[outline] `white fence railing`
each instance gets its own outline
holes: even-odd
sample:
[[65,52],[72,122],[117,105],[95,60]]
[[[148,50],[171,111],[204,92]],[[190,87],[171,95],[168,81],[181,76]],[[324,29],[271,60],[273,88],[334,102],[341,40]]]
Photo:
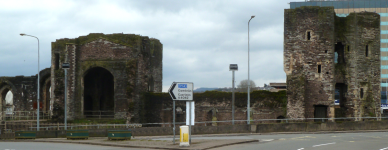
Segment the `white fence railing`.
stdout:
[[[8,112],[6,111],[2,112],[1,119],[1,120],[5,121],[14,120],[37,120],[37,112],[36,110],[34,111],[16,111]],[[49,119],[50,117],[49,112],[47,111],[40,111],[39,114],[39,119]]]

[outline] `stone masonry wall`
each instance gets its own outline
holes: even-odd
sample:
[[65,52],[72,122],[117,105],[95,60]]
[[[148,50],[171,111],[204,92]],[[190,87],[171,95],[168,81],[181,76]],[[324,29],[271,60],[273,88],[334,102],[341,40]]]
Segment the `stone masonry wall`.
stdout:
[[[347,86],[347,93],[345,93],[345,107],[346,117],[380,117],[380,38],[380,17],[377,13],[365,12],[359,13],[352,13],[345,18],[337,17],[336,22],[336,39],[337,43],[341,42],[346,47],[344,55],[345,59],[345,63],[339,64],[341,63],[336,64],[336,76],[343,76],[335,78],[338,79],[342,78],[343,81],[337,79],[336,83],[345,83]],[[361,94],[361,89],[362,87],[363,94]]]
[[[6,107],[5,98],[8,91],[11,91],[13,95],[13,106],[9,107],[13,107],[13,111],[33,111],[33,104],[37,102],[37,84],[37,76],[17,76],[15,77],[0,77],[0,116],[2,116],[5,112]],[[4,118],[0,117],[0,120]]]
[[[352,13],[346,18],[337,17],[334,12],[334,7],[324,7],[312,6],[285,10],[284,41],[284,70],[287,74],[288,118],[317,118],[317,114],[321,111],[326,114],[319,117],[336,118],[334,99],[336,88],[341,89],[341,101],[340,110],[344,112],[344,117],[380,116],[377,110],[380,104],[380,89],[379,81],[380,77],[379,24],[379,15],[375,13]],[[363,88],[364,94],[364,99],[360,98],[360,88]],[[368,55],[366,58],[366,45],[368,45]],[[324,111],[319,109],[318,107],[323,107]],[[368,113],[363,113],[366,108]]]
[[[70,63],[70,68],[68,71],[68,119],[84,118],[84,108],[86,104],[84,102],[84,87],[85,77],[91,69],[100,68],[109,72],[113,76],[114,87],[113,98],[114,104],[113,108],[115,118],[120,119],[137,116],[139,109],[130,109],[131,107],[140,105],[139,96],[139,92],[146,92],[150,89],[148,85],[153,85],[152,89],[158,92],[161,92],[162,74],[162,56],[151,57],[151,47],[154,54],[158,54],[162,53],[162,45],[157,39],[151,40],[147,37],[130,34],[91,34],[79,37],[75,39],[61,39],[52,43],[52,52],[54,57],[58,56],[61,58],[52,58],[52,79],[56,87],[54,87],[54,94],[55,101],[63,107],[63,82],[64,72],[60,65],[57,69],[56,65],[66,62]],[[155,61],[152,65],[151,60]],[[149,79],[153,76],[153,80]]]
[[[334,9],[329,7],[325,8],[313,7],[302,7],[298,9],[291,9],[285,10],[284,52],[284,69],[287,75],[288,108],[290,108],[287,115],[291,118],[313,118],[314,110],[314,105],[325,105],[333,107],[334,103],[333,97],[334,91],[333,82],[334,74],[333,70],[334,66],[333,58],[334,34]],[[318,73],[318,65],[321,65],[321,73]],[[328,116],[332,117],[331,109],[329,109]],[[307,39],[307,33],[310,32],[310,40]]]
[[[232,106],[231,102],[232,92],[227,92],[209,91],[204,93],[194,93],[195,109],[195,122],[208,122],[206,126],[224,125],[231,124],[231,122],[213,123],[210,121],[228,121],[232,120]],[[287,99],[285,91],[274,92],[264,91],[253,91],[251,94],[251,116],[250,120],[269,119],[274,119],[281,118],[286,116],[286,107]],[[168,93],[143,93],[141,99],[144,103],[140,117],[140,123],[173,123],[173,101]],[[247,120],[247,93],[235,92],[235,120]],[[186,101],[176,101],[176,105],[175,109],[176,113],[176,122],[185,122],[186,118]],[[234,124],[246,124],[246,122],[239,121]],[[201,126],[205,125],[204,123],[195,124]],[[264,122],[272,122],[270,121],[261,121]]]

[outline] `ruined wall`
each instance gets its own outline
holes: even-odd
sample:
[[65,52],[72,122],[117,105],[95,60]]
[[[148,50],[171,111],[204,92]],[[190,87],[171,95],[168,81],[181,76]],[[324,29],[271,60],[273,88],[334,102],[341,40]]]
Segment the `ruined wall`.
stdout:
[[[379,27],[379,15],[375,13],[351,13],[347,18],[340,18],[335,15],[333,7],[326,7],[311,6],[285,10],[284,39],[284,70],[287,75],[288,118],[332,118],[336,117],[334,100],[335,90],[340,88],[341,94],[341,109],[337,110],[343,112],[343,117],[370,116],[364,113],[363,108],[370,110],[374,114],[378,114],[377,109],[380,104],[379,83],[380,76]],[[369,94],[369,98],[359,98],[360,87],[364,89],[365,95]],[[368,57],[365,57],[365,45],[368,45]],[[368,105],[369,107],[361,107],[361,105]]]
[[[37,107],[37,80],[38,76],[36,75],[34,76],[26,76],[4,77],[0,77],[0,116],[5,113],[6,109],[10,107],[12,111],[35,111]],[[47,80],[50,76],[50,68],[47,68],[40,71],[40,97],[39,101],[40,107],[40,111],[43,113],[50,114],[50,84]],[[5,98],[8,91],[11,91],[13,95],[13,103],[11,106],[10,104],[6,105]],[[13,113],[14,115],[18,115],[22,114],[23,116],[27,115],[24,113]],[[0,121],[4,118],[0,117]],[[12,114],[7,114],[10,115]]]
[[[216,121],[223,121],[232,120],[232,107],[231,103],[232,93],[230,92],[207,91],[203,93],[194,93],[195,109],[195,122]],[[286,117],[286,106],[287,100],[286,95],[286,91],[273,92],[265,91],[253,91],[251,94],[251,120],[266,119],[275,119],[281,116]],[[173,101],[168,93],[143,93],[141,100],[145,103],[141,107],[140,123],[171,123],[173,120]],[[235,95],[235,120],[243,120],[247,120],[247,93],[241,93],[237,92]],[[176,113],[176,122],[185,122],[186,114],[186,105],[185,101],[176,101],[176,105],[175,109]],[[226,123],[206,123],[207,126],[214,125],[222,125],[231,124],[231,122]],[[246,121],[242,122],[235,122],[235,124],[246,124]],[[195,124],[198,125],[206,125],[204,124]]]
[[[17,76],[15,77],[0,77],[0,110],[1,116],[5,113],[7,107],[13,107],[13,111],[32,111],[33,109],[33,104],[37,102],[36,100],[37,96],[36,94],[37,92],[36,83],[37,85],[37,76]],[[8,91],[11,91],[13,95],[13,106],[6,106],[5,101],[5,97]],[[4,118],[0,117],[0,120]]]
[[[124,118],[133,116],[137,116],[139,110],[134,109],[129,113],[129,109],[132,105],[136,106],[140,105],[139,97],[139,93],[149,91],[162,92],[162,54],[162,44],[156,39],[149,39],[148,37],[130,34],[90,34],[86,36],[82,36],[75,39],[61,39],[52,43],[52,81],[54,86],[54,94],[55,102],[62,106],[64,89],[63,88],[64,72],[60,64],[67,62],[71,64],[68,73],[68,109],[69,119],[80,118],[84,118],[86,112],[83,110],[90,105],[94,106],[89,109],[107,111],[114,111],[114,114],[106,114],[112,115],[116,118]],[[99,81],[105,82],[105,79],[101,79],[98,75],[93,76],[93,74],[98,74],[100,69],[113,76],[113,89],[112,96],[106,96],[100,94],[105,92],[103,85]],[[89,84],[90,81],[90,87],[100,87],[90,93],[89,88],[85,88],[85,83]],[[88,93],[93,101],[86,103],[85,98],[89,100]],[[106,99],[103,101],[97,101],[94,99]],[[153,85],[151,89],[148,85]],[[89,77],[94,78],[90,80],[89,82]]]
[[380,46],[380,17],[377,13],[365,12],[353,13],[346,17],[336,17],[336,42],[342,44],[344,51],[344,62],[335,63],[336,83],[343,83],[347,86],[343,96],[344,98],[341,107],[345,113],[346,117],[380,117]]
[[[293,108],[288,111],[288,117],[293,118],[313,118],[314,110],[314,105],[326,105],[333,108],[334,102],[333,98],[334,88],[332,87],[334,75],[333,69],[334,65],[333,49],[334,43],[334,9],[330,7],[321,8],[319,7],[302,7],[297,9],[289,9],[285,10],[284,52],[284,70],[287,76],[288,108]],[[318,74],[318,65],[321,65],[321,72]],[[307,39],[308,31],[310,34],[310,39]],[[332,117],[332,113],[328,112],[329,116]]]

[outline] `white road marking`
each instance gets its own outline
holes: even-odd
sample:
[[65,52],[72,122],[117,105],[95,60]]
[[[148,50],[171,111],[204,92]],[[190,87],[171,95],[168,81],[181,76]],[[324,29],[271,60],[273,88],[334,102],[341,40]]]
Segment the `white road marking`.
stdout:
[[336,144],[336,142],[332,142],[334,143],[329,143],[316,145],[312,146],[313,147],[325,146],[326,145]]
[[263,139],[262,141],[266,142],[273,141],[275,139]]
[[382,150],[387,150],[388,148],[387,146],[386,148],[379,149]]
[[303,150],[305,148],[299,148],[301,149],[297,149],[299,150]]

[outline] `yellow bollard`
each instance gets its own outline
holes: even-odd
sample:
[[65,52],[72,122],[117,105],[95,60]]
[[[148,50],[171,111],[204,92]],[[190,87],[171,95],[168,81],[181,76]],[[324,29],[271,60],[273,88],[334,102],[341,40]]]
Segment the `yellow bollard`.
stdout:
[[180,140],[180,146],[190,146],[189,141],[189,130],[188,126],[180,126],[180,137],[179,142]]

